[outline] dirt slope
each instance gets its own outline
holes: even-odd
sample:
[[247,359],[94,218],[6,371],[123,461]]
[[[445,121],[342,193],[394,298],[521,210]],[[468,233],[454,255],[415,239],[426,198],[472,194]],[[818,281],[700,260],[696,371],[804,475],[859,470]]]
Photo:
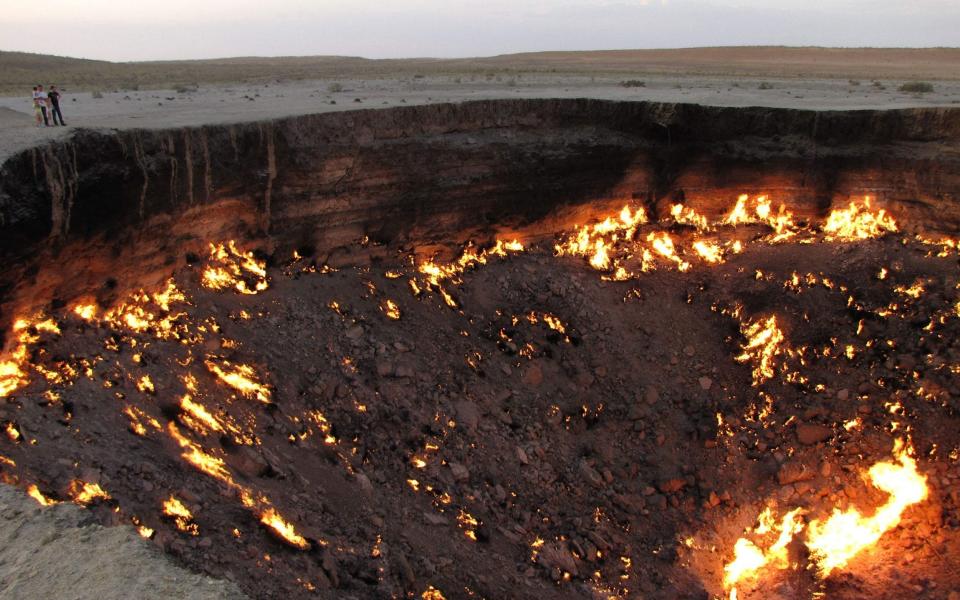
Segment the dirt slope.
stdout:
[[181,598],[187,600],[217,600],[240,599],[244,597],[233,585],[191,573],[175,565],[151,544],[139,537],[131,527],[102,527],[88,511],[71,504],[43,507],[16,488],[0,484],[0,598],[13,600],[27,598],[72,598],[78,600],[125,600],[131,598]]

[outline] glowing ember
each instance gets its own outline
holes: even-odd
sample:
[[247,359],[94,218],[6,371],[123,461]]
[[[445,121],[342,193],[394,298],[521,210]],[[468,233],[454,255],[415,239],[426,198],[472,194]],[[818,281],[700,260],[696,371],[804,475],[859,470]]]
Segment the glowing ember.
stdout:
[[86,483],[79,480],[75,480],[71,482],[68,492],[76,503],[84,505],[88,505],[98,500],[106,500],[110,499],[110,495],[99,486],[101,485],[94,483]]
[[193,516],[190,510],[178,499],[172,495],[168,499],[163,502],[162,510],[163,514],[173,519],[176,526],[179,531],[195,536],[199,534],[199,528],[197,524],[192,522]]
[[194,466],[194,467],[210,476],[225,482],[232,482],[229,472],[223,460],[217,457],[208,454],[196,444],[182,435],[173,422],[168,424],[167,430],[170,435],[183,450],[182,458]]
[[867,195],[862,205],[853,200],[847,209],[840,209],[832,211],[822,228],[828,239],[833,239],[843,241],[855,241],[879,237],[889,232],[897,232],[897,226],[893,218],[886,214],[885,210],[871,211],[871,199]]
[[401,313],[398,305],[392,300],[387,299],[381,306],[381,309],[387,318],[393,320],[399,320],[401,317]]
[[810,523],[807,543],[823,577],[829,576],[832,571],[842,567],[862,550],[873,545],[889,530],[897,526],[905,509],[926,499],[928,495],[926,477],[918,472],[916,462],[907,452],[902,440],[896,440],[893,452],[895,460],[874,464],[868,472],[869,479],[875,487],[889,494],[889,500],[870,517],[864,517],[855,507],[844,511],[836,509],[826,521],[815,520]]
[[747,339],[747,343],[743,347],[743,353],[735,358],[741,363],[752,360],[756,363],[752,373],[755,386],[774,376],[773,360],[780,352],[780,346],[784,339],[783,334],[778,327],[775,314],[765,319],[759,319],[742,327],[742,332]]
[[43,495],[35,484],[32,484],[27,487],[26,493],[30,496],[35,500],[42,506],[48,506],[57,504],[57,502]]
[[[451,294],[444,287],[444,282],[448,281],[454,284],[458,284],[462,282],[461,276],[467,269],[488,263],[489,256],[507,257],[509,253],[523,252],[524,247],[520,242],[515,240],[508,242],[498,240],[492,248],[478,253],[474,251],[472,247],[468,247],[455,262],[448,264],[438,264],[432,261],[425,261],[419,265],[418,270],[424,276],[428,285],[441,294],[446,304],[452,308],[458,308],[458,304]],[[420,289],[415,280],[409,280],[415,296],[419,294]]]
[[431,585],[421,594],[421,600],[446,600],[442,592],[438,589]]
[[271,401],[271,393],[269,389],[258,381],[255,371],[251,366],[242,364],[234,365],[227,361],[222,361],[220,365],[209,360],[205,362],[208,369],[218,377],[218,379],[244,396],[249,398],[253,398],[268,405]]
[[[777,533],[776,539],[766,550],[762,550],[749,539],[741,538],[736,542],[734,549],[734,559],[724,567],[724,586],[729,589],[745,578],[755,578],[761,568],[769,564],[782,570],[789,566],[787,547],[795,535],[802,530],[804,524],[800,521],[801,509],[798,508],[786,514],[778,524],[773,521],[770,509],[764,510],[759,519],[759,525],[754,529],[754,533],[761,536],[771,533]],[[735,597],[735,591],[731,591],[731,597]]]
[[218,291],[231,288],[242,294],[253,295],[265,290],[269,287],[265,263],[255,258],[252,252],[243,252],[238,249],[235,242],[231,240],[226,243],[210,244],[210,257],[207,265],[202,274],[201,282],[204,287]]
[[260,516],[260,521],[276,534],[289,544],[301,549],[309,549],[311,546],[310,542],[296,532],[295,528],[281,517],[274,508],[270,507]]

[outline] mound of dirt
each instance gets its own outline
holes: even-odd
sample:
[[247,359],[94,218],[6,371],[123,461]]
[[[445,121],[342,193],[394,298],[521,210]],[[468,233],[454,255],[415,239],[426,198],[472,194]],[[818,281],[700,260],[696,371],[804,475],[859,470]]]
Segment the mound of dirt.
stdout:
[[232,584],[191,573],[175,565],[129,527],[101,527],[91,513],[75,505],[65,504],[43,507],[12,486],[0,485],[0,599],[42,598],[66,598],[100,600],[139,598],[180,598],[192,600],[214,600],[237,599],[245,597]]

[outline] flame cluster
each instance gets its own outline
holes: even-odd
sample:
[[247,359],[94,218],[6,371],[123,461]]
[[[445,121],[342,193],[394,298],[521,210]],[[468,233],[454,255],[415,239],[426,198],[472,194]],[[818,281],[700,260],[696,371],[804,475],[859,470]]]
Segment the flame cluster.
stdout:
[[233,289],[239,293],[249,295],[256,294],[265,290],[269,287],[265,262],[257,259],[252,252],[238,250],[235,241],[231,240],[225,243],[210,244],[210,253],[208,262],[202,273],[201,282],[203,286],[213,290]]
[[843,241],[857,241],[879,237],[889,232],[894,232],[898,230],[895,220],[882,208],[875,212],[871,210],[871,200],[868,195],[861,204],[853,200],[846,209],[836,209],[831,212],[822,228],[828,239]]
[[903,513],[907,508],[923,501],[928,495],[927,478],[918,471],[915,459],[910,456],[907,445],[898,438],[893,447],[894,460],[875,463],[866,473],[872,485],[888,495],[888,500],[868,517],[855,507],[845,510],[835,509],[827,519],[814,519],[806,526],[801,519],[802,509],[797,508],[787,513],[777,522],[770,509],[764,510],[759,519],[760,524],[750,533],[756,538],[773,537],[774,541],[765,547],[747,538],[739,538],[734,547],[734,557],[724,568],[724,587],[729,590],[731,598],[736,598],[736,584],[746,580],[756,580],[764,568],[788,569],[792,564],[788,554],[788,546],[806,527],[806,534],[803,540],[820,577],[827,578],[834,570],[842,568],[863,550],[873,545],[888,531],[899,525]]
[[[487,264],[491,257],[505,258],[510,254],[524,251],[524,245],[517,240],[508,241],[497,240],[493,247],[476,252],[473,247],[467,247],[458,259],[452,263],[444,264],[431,261],[424,261],[418,266],[418,270],[424,277],[425,282],[428,287],[440,294],[446,304],[451,308],[459,308],[457,301],[443,285],[447,282],[457,284],[462,283],[462,274],[468,269]],[[420,292],[420,286],[415,280],[411,280],[411,287],[416,295]],[[399,310],[396,315],[399,319]]]

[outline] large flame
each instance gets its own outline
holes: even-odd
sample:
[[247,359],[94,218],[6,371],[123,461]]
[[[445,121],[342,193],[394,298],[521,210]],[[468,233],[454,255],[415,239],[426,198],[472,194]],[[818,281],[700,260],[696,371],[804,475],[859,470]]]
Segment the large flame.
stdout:
[[869,479],[875,487],[889,494],[888,501],[870,517],[864,517],[856,507],[843,511],[836,509],[826,521],[814,520],[809,525],[807,544],[824,577],[828,576],[832,571],[845,565],[862,550],[876,543],[884,533],[897,526],[905,509],[926,499],[928,495],[926,477],[918,472],[916,462],[907,452],[902,440],[897,440],[893,452],[895,460],[874,464],[868,472]]
[[871,197],[866,196],[862,205],[853,200],[846,209],[839,209],[831,212],[822,228],[828,239],[834,239],[844,241],[855,241],[879,237],[889,232],[894,232],[898,230],[895,220],[882,209],[875,211],[871,210]]
[[[866,473],[872,485],[890,495],[887,502],[876,510],[872,516],[866,517],[856,508],[851,507],[844,512],[836,508],[828,519],[813,519],[807,527],[804,542],[820,577],[826,578],[835,570],[846,566],[850,560],[863,550],[873,545],[887,532],[899,524],[904,510],[925,500],[929,493],[926,477],[918,472],[916,462],[909,454],[908,446],[898,438],[893,447],[894,460],[875,463]],[[750,533],[754,536],[762,537],[775,531],[777,539],[764,550],[748,537],[739,538],[734,547],[734,558],[724,568],[724,587],[730,590],[730,599],[737,598],[736,585],[744,580],[756,580],[766,566],[782,569],[790,567],[788,544],[805,528],[801,519],[802,509],[796,508],[788,513],[776,524],[769,507],[759,517],[760,524]]]

